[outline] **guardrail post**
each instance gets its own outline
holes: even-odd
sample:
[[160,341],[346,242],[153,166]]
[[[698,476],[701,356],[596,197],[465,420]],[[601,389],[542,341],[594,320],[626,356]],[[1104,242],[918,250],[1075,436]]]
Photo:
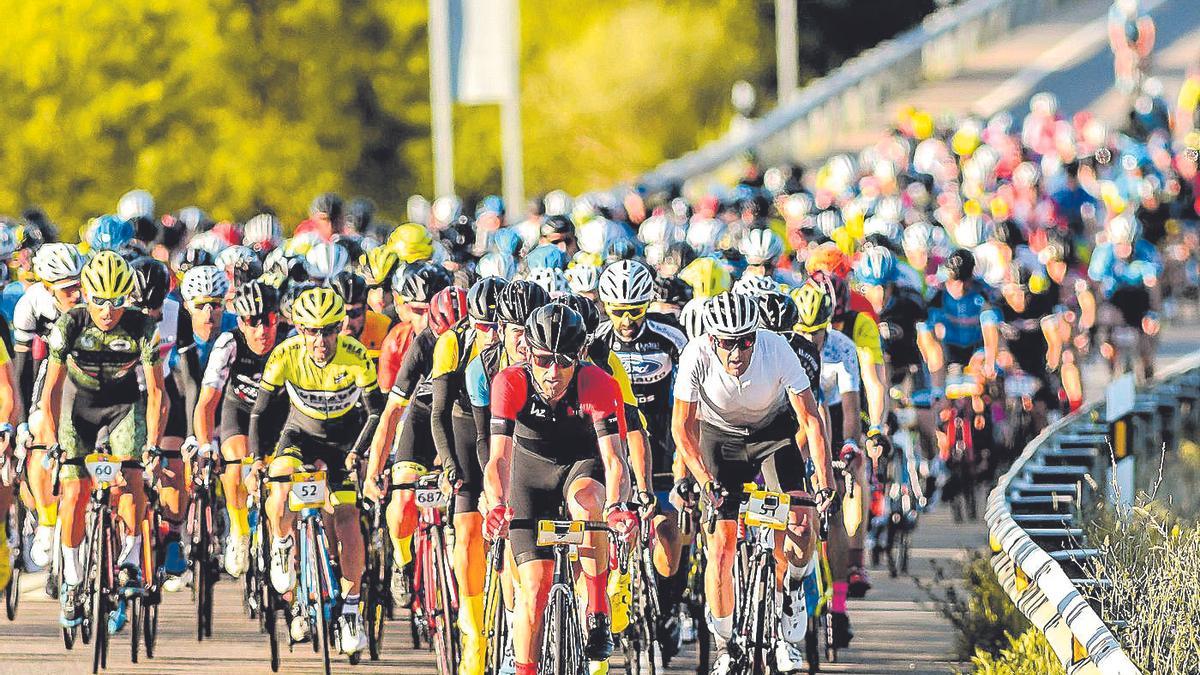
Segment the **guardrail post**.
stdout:
[[1133,506],[1136,489],[1136,465],[1137,443],[1142,434],[1137,433],[1139,425],[1135,413],[1138,402],[1134,374],[1126,374],[1113,381],[1106,389],[1105,418],[1110,428],[1113,463],[1107,483],[1108,501],[1122,513]]

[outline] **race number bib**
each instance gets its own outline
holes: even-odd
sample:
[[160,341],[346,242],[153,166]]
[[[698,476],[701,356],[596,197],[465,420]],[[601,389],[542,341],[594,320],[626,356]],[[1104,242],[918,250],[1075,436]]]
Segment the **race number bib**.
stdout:
[[438,488],[422,488],[414,491],[417,508],[440,509],[446,507],[449,501],[445,494]]
[[300,511],[311,508],[318,508],[325,504],[328,492],[326,481],[326,474],[323,470],[309,473],[296,473],[292,475],[289,504],[289,508],[293,511]]
[[93,453],[85,456],[85,466],[88,472],[95,481],[103,485],[111,484],[117,480],[117,476],[120,475],[121,461],[111,454]]
[[568,545],[582,545],[584,538],[584,523],[580,521],[560,521],[542,520],[538,522],[537,541],[537,546],[551,546],[563,544]]
[[746,525],[750,526],[763,527],[774,530],[781,530],[787,528],[790,505],[790,496],[786,494],[771,492],[763,490],[756,490],[750,493],[745,518]]

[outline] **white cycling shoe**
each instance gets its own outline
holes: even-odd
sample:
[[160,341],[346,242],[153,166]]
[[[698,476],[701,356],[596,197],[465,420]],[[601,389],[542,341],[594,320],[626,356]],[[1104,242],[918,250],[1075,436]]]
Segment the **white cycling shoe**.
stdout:
[[368,640],[361,615],[355,612],[341,615],[338,620],[339,650],[342,654],[350,655],[363,651],[368,645]]
[[271,550],[270,573],[270,578],[272,585],[276,592],[282,595],[288,593],[296,584],[296,574],[292,559],[292,551],[294,547],[294,537],[290,535],[283,539],[277,539],[273,542]]
[[55,541],[55,526],[50,526],[38,525],[29,553],[31,562],[39,568],[46,569],[50,564]]
[[234,577],[239,577],[247,571],[249,563],[249,536],[240,536],[230,535],[227,540],[224,558],[224,565],[227,572]]

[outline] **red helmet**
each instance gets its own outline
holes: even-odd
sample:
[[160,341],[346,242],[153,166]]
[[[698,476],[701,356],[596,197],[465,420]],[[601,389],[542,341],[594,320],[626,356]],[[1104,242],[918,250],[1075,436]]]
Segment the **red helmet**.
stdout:
[[467,291],[457,286],[449,286],[436,293],[430,301],[428,312],[428,324],[437,335],[442,334],[468,315]]

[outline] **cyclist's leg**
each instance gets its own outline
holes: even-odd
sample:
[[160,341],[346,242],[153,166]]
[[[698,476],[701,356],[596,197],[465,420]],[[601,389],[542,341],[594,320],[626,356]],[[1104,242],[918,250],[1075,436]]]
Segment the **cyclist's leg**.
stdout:
[[248,454],[248,437],[243,433],[235,435],[225,436],[221,444],[221,453],[226,465],[220,477],[225,497],[226,508],[230,524],[229,540],[225,563],[227,571],[236,576],[244,572],[248,563],[250,530],[246,487],[242,481],[242,467],[240,463]]
[[[399,466],[393,476],[401,482],[413,482],[433,466],[435,455],[429,408],[415,401],[409,406],[407,419],[403,423],[397,442],[396,461]],[[412,490],[392,491],[386,514],[397,567],[404,568],[413,560],[412,539],[418,524],[418,514]]]
[[[181,540],[183,523],[187,513],[191,486],[188,474],[189,468],[178,454],[182,447],[187,430],[186,415],[191,414],[186,408],[185,399],[179,391],[172,376],[165,379],[165,396],[167,403],[166,423],[160,444],[164,454],[161,463],[159,496],[163,519],[168,526],[165,567],[168,575],[176,577],[186,572],[187,562],[183,555]],[[177,590],[182,586],[177,581],[165,584],[168,590]]]
[[453,563],[459,588],[460,606],[458,623],[462,639],[463,660],[459,671],[465,675],[475,675],[483,670],[486,645],[484,638],[484,588],[487,563],[482,531],[483,517],[479,510],[479,500],[482,493],[482,471],[476,447],[476,428],[472,417],[454,414],[452,420],[454,451],[463,482],[455,498]]
[[[33,501],[32,506],[37,514],[38,526],[31,554],[34,563],[40,567],[47,567],[50,563],[55,542],[54,529],[58,519],[59,498],[53,495],[51,471],[44,465],[47,449],[39,448],[30,451],[26,467],[28,491],[29,496]],[[40,397],[48,360],[44,360],[34,383],[34,400],[31,405],[27,420],[32,438],[43,438],[44,415],[40,406]]]
[[[125,539],[120,564],[141,569],[142,533],[141,523],[144,519],[147,506],[145,492],[143,469],[139,468],[127,468],[123,470],[125,485],[114,489],[113,494],[118,500],[118,515],[122,523]],[[121,460],[140,462],[142,451],[146,444],[147,435],[145,402],[139,401],[128,405],[109,422],[108,442],[112,453]]]
[[[59,468],[61,483],[59,521],[61,525],[62,581],[63,588],[60,597],[63,612],[61,619],[64,623],[73,625],[78,622],[77,607],[83,602],[78,593],[86,572],[81,547],[86,534],[86,513],[92,482],[81,460],[94,447],[99,426],[81,414],[86,411],[87,401],[68,380],[64,385],[63,406],[58,434],[64,464]],[[84,402],[85,410],[77,408],[80,402]]]
[[738,536],[737,518],[742,484],[754,480],[759,468],[745,456],[744,439],[737,438],[701,421],[700,439],[701,453],[715,480],[721,483],[730,492],[718,510],[715,528],[708,536],[707,549],[707,565],[705,571],[705,591],[712,629],[718,639],[720,649],[732,638],[735,595],[733,572]]

